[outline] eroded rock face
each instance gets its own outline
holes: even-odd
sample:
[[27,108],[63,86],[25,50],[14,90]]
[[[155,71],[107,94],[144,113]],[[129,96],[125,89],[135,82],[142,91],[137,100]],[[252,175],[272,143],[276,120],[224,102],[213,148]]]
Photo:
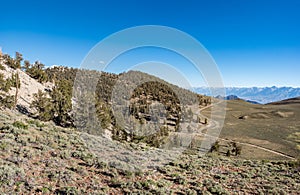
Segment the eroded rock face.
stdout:
[[[25,112],[30,112],[31,110],[30,105],[34,98],[34,94],[38,92],[39,90],[44,91],[53,87],[53,84],[48,82],[49,83],[42,84],[32,78],[20,69],[16,70],[9,67],[2,62],[0,60],[0,62],[5,68],[4,70],[0,70],[0,74],[1,72],[3,74],[5,79],[9,78],[14,74],[18,73],[21,85],[18,94],[18,99],[17,104],[19,108]],[[16,91],[16,89],[12,87],[10,91],[9,90],[9,95],[15,95]]]

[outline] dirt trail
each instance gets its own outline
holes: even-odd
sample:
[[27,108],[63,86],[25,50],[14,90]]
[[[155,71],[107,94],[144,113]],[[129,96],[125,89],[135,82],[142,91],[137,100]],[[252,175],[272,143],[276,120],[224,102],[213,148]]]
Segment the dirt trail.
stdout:
[[[289,159],[295,160],[296,159],[292,156],[285,154],[281,152],[277,151],[264,147],[249,143],[236,141],[235,142],[241,145],[243,145],[259,149],[275,154],[281,156],[285,157]],[[220,125],[218,121],[212,120],[211,120],[208,125],[200,129],[199,135],[200,134],[216,139],[221,140],[227,142],[232,142],[233,140],[216,137],[203,133],[203,130],[205,130],[209,128],[220,128]],[[222,101],[219,102],[215,104],[212,104],[208,106],[202,108],[198,111],[200,112],[206,109],[214,106],[222,102]],[[199,112],[200,117],[206,117],[200,113]]]

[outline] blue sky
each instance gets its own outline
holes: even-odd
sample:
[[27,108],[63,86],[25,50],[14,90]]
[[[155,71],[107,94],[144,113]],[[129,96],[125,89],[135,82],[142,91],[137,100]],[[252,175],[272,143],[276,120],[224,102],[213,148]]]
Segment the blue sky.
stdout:
[[[202,43],[211,54],[217,63],[226,86],[287,86],[300,87],[300,11],[300,0],[290,0],[281,1],[273,0],[231,0],[225,1],[221,0],[191,1],[148,0],[140,1],[136,0],[118,1],[113,0],[107,1],[59,1],[55,0],[49,1],[12,1],[1,1],[0,40],[0,45],[4,53],[12,54],[16,51],[23,53],[24,57],[32,62],[38,60],[49,66],[55,64],[78,67],[91,48],[104,38],[113,33],[126,28],[141,25],[163,25],[176,28],[189,34]],[[202,79],[197,75],[190,74],[191,85],[195,86],[202,85]],[[177,63],[175,68],[184,69],[185,65]],[[149,52],[149,56],[160,55],[155,52]],[[175,56],[170,54],[170,58]]]

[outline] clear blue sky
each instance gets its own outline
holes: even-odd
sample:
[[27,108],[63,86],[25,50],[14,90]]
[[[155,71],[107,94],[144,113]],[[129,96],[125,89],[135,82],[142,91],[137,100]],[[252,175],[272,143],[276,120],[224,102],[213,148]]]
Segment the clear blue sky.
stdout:
[[[1,1],[0,44],[4,53],[12,54],[16,51],[23,53],[24,57],[32,62],[38,60],[49,66],[55,64],[78,67],[85,56],[92,47],[107,36],[122,29],[139,25],[163,25],[173,27],[188,33],[197,39],[204,45],[214,58],[219,67],[226,86],[287,86],[300,87],[300,1],[296,0],[216,0],[175,1],[151,0],[140,1],[136,0],[80,1],[17,1],[11,0],[9,1]],[[201,85],[199,81],[191,75],[192,86]]]

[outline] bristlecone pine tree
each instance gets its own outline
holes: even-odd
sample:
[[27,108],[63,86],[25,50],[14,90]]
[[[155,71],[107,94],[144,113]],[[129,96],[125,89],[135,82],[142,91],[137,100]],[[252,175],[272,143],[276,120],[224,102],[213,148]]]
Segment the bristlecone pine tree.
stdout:
[[31,105],[31,107],[36,109],[37,111],[37,118],[43,121],[48,121],[53,119],[53,106],[49,97],[47,97],[47,94],[42,92],[40,89],[37,94],[34,95],[34,99]]
[[45,65],[37,61],[33,64],[30,64],[30,62],[26,60],[25,59],[23,68],[28,75],[33,78],[37,80],[41,83],[43,83],[47,81],[48,79],[48,77],[45,71],[44,70]]
[[51,92],[50,95],[52,99],[53,107],[53,112],[54,114],[53,119],[56,124],[66,127],[67,126],[73,126],[71,114],[72,108],[71,98],[72,92],[72,87],[71,83],[67,80],[62,80],[58,82],[57,81],[56,85]]

